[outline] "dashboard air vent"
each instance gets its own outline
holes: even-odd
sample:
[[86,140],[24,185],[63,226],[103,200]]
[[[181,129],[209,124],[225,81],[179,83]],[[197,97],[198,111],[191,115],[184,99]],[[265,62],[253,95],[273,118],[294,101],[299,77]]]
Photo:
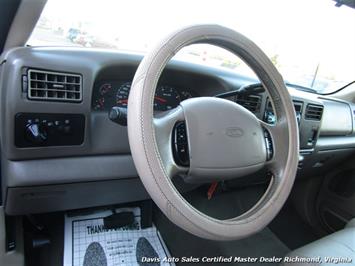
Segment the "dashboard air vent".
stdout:
[[257,95],[238,95],[236,101],[236,102],[250,111],[254,113],[259,112],[260,112],[261,101],[261,97]]
[[323,106],[320,105],[308,104],[306,108],[305,117],[305,119],[312,120],[320,121],[322,117],[323,110]]
[[28,98],[32,100],[64,101],[71,102],[82,102],[82,83],[81,76],[76,74],[62,73],[30,69],[28,72]]

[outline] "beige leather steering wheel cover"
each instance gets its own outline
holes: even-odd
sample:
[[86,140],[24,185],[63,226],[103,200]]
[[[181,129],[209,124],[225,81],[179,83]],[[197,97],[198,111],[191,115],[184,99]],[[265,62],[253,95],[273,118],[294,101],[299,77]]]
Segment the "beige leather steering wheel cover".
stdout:
[[[148,193],[165,215],[174,223],[189,232],[203,238],[218,240],[233,240],[243,238],[259,231],[269,224],[279,211],[285,202],[292,188],[296,174],[298,161],[298,128],[293,107],[292,101],[281,76],[266,55],[252,42],[241,34],[227,28],[216,25],[198,25],[184,28],[170,35],[159,44],[148,54],[143,59],[135,75],[130,92],[128,104],[128,128],[129,140],[132,156],[139,175]],[[260,78],[273,99],[276,113],[280,122],[286,130],[287,134],[280,134],[287,144],[286,152],[279,157],[281,168],[266,194],[252,210],[236,218],[227,220],[220,220],[207,216],[196,209],[185,200],[176,189],[167,175],[158,149],[153,122],[153,105],[155,89],[162,71],[171,58],[183,47],[195,43],[212,43],[231,50],[239,56],[247,54],[256,65],[249,64],[248,60],[245,60]],[[271,84],[273,88],[269,90]]]

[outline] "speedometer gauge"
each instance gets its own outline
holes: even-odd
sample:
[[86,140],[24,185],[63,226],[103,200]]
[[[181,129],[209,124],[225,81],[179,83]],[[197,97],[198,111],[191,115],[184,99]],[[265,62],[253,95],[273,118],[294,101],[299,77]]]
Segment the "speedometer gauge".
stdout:
[[130,81],[129,83],[124,83],[126,84],[121,85],[117,91],[116,98],[116,102],[117,106],[122,107],[127,107],[128,102],[128,98],[131,86],[131,85]]
[[154,110],[159,111],[165,111],[170,110],[178,106],[180,102],[180,96],[176,89],[172,87],[168,86],[161,86],[156,89],[156,91],[154,101]]

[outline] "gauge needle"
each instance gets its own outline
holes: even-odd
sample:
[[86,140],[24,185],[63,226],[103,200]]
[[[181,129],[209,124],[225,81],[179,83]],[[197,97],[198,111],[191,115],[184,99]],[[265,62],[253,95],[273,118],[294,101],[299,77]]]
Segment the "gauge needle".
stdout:
[[167,101],[167,100],[157,96],[155,96],[155,99],[163,103],[166,103]]

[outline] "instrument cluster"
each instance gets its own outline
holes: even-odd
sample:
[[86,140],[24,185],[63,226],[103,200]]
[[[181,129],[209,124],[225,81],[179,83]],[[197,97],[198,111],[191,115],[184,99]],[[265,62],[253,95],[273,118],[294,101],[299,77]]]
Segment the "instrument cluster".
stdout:
[[[92,106],[93,110],[98,111],[108,111],[114,106],[123,107],[127,107],[129,94],[131,86],[131,82],[111,81],[106,81],[98,84],[94,89],[93,95]],[[155,93],[154,104],[154,111],[165,111],[170,110],[178,106],[181,101],[194,97],[198,97],[198,95],[195,91],[188,89],[183,89],[168,85],[158,85]]]

